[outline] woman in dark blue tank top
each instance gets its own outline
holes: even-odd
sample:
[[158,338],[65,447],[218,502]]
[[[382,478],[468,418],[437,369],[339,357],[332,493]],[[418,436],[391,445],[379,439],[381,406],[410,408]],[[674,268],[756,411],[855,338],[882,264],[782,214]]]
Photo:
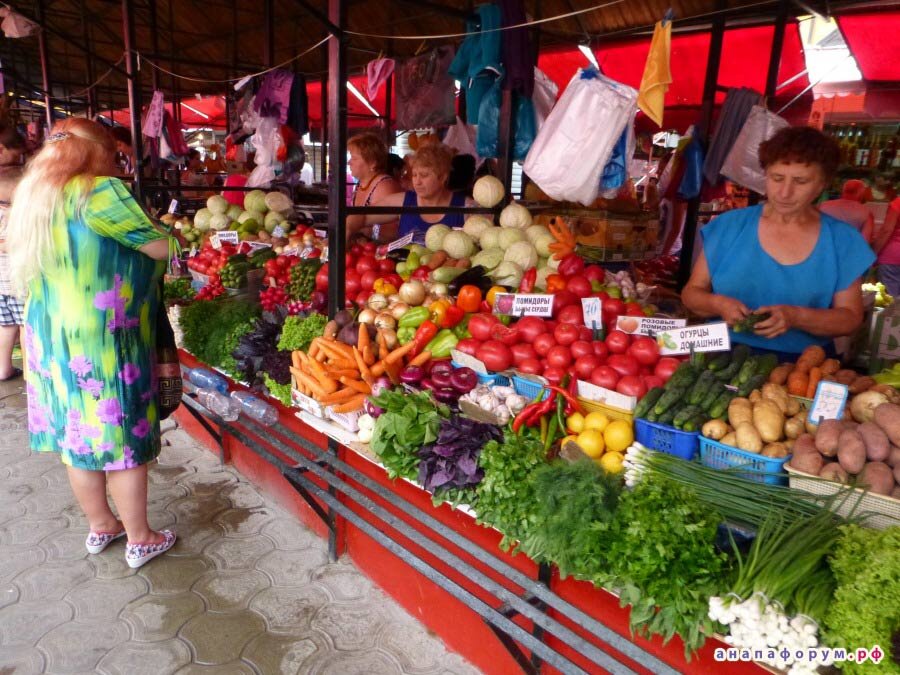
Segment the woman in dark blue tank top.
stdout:
[[[466,206],[466,196],[462,193],[450,191],[447,187],[452,161],[452,152],[448,147],[438,143],[432,143],[420,148],[410,159],[413,191],[388,195],[380,199],[376,205],[381,206]],[[395,233],[385,232],[383,227],[380,238],[383,241],[389,241],[411,233],[418,235],[416,239],[424,239],[424,234],[431,225],[440,223],[451,227],[462,227],[466,214],[458,213],[432,214],[423,215],[411,213],[401,215],[398,229]],[[387,214],[367,216],[367,223],[379,223],[391,221],[395,216]]]

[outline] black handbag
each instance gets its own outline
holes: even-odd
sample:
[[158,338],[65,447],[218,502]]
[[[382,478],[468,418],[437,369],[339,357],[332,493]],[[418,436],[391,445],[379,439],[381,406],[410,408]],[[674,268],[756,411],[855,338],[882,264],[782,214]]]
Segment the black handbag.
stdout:
[[180,363],[173,330],[167,314],[165,304],[161,301],[158,308],[157,317],[157,341],[156,350],[157,398],[160,420],[166,419],[181,405],[183,386]]

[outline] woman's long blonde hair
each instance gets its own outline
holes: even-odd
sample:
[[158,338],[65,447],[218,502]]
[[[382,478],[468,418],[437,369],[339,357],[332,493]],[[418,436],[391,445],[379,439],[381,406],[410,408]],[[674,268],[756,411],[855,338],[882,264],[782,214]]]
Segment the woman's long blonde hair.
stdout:
[[41,273],[53,246],[52,227],[55,219],[60,216],[64,207],[64,189],[72,179],[78,178],[77,189],[79,193],[78,210],[83,209],[97,176],[108,175],[112,172],[115,144],[109,133],[98,123],[82,118],[69,118],[55,124],[47,141],[27,165],[24,175],[13,194],[6,237],[12,283],[19,293],[24,293],[31,281]]

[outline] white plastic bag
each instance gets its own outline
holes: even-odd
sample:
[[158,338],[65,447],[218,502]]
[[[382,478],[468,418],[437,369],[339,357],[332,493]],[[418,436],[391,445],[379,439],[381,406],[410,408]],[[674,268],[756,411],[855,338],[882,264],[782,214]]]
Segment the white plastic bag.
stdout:
[[542,71],[536,67],[534,69],[534,88],[532,96],[532,101],[535,113],[535,117],[537,129],[539,130],[549,115],[556,103],[559,91],[557,85]]
[[589,206],[597,198],[601,173],[625,127],[634,118],[638,92],[634,89],[605,77],[592,69],[580,70],[571,81],[539,131],[525,161],[524,172],[548,195],[558,201],[575,201]]
[[445,145],[456,150],[458,154],[466,154],[470,155],[476,159],[476,166],[480,166],[484,160],[478,156],[475,146],[475,128],[465,123],[457,115],[455,124],[449,128],[443,140]]
[[790,125],[787,121],[761,106],[753,106],[749,115],[736,140],[725,160],[720,173],[735,182],[760,194],[765,194],[765,173],[759,163],[758,155],[759,145],[764,141],[770,138],[779,130]]

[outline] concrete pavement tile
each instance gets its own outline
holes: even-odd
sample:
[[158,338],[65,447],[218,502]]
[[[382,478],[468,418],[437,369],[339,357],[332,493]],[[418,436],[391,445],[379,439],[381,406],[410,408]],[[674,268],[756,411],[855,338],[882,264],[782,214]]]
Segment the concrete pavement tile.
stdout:
[[182,626],[189,620],[205,611],[205,607],[201,597],[189,592],[170,596],[147,595],[131,603],[121,612],[120,617],[131,626],[133,640],[144,642],[160,641],[175,637]]
[[38,453],[30,453],[29,455],[12,464],[6,466],[9,480],[17,483],[40,477],[47,471],[52,468],[53,464],[59,462],[58,457],[54,458],[56,454]]
[[198,499],[209,496],[218,495],[224,493],[231,487],[237,484],[238,480],[234,474],[224,468],[220,468],[216,470],[206,470],[188,475],[179,480],[179,484],[183,485],[189,488],[193,496]]
[[[211,561],[204,556],[178,557],[168,553],[164,564],[151,565],[149,564],[139,569],[139,575],[145,579],[149,587],[149,592],[155,595],[171,595],[188,592],[196,582],[214,567]],[[178,543],[180,547],[181,537],[180,531]]]
[[[6,507],[20,502],[33,493],[35,489],[31,484],[20,484],[14,485],[8,482],[4,478],[3,485],[3,489],[0,493],[0,517],[4,520],[8,519]],[[39,487],[43,488],[42,482]]]
[[203,550],[212,543],[221,539],[224,535],[223,528],[213,523],[189,523],[179,523],[176,528],[178,538],[175,547],[166,554],[167,558],[172,557],[195,556],[202,554]]
[[100,631],[97,626],[88,624],[70,623],[59,626],[42,637],[37,646],[48,655],[48,671],[61,673],[68,672],[94,672],[98,662],[111,650],[128,639],[129,631],[124,622],[118,621],[105,624]]
[[339,652],[330,653],[319,658],[316,663],[310,664],[309,675],[397,675],[403,672],[400,666],[390,655],[374,650],[368,650],[364,652],[343,653]]
[[36,544],[47,536],[64,531],[68,526],[68,520],[62,516],[43,518],[32,518],[24,517],[13,519],[0,526],[0,546],[30,546]]
[[275,586],[294,586],[308,581],[313,573],[328,562],[326,551],[309,548],[301,551],[285,551],[277,550],[262,557],[256,563],[256,568],[268,574]]
[[165,508],[168,504],[189,496],[190,492],[188,488],[177,483],[172,482],[165,484],[150,484],[148,490],[148,507],[154,507]]
[[428,632],[418,621],[392,602],[384,601],[383,607],[388,618],[375,640],[380,650],[388,653],[402,665],[404,673],[412,675],[430,675],[445,672],[448,665],[454,666],[452,672],[462,675],[477,675],[478,671],[458,657],[457,663],[450,663],[449,659],[456,655],[448,654],[440,639]]
[[111,545],[108,549],[97,555],[92,555],[88,556],[88,560],[95,570],[95,577],[98,579],[117,579],[124,578],[136,575],[138,570],[130,568],[125,561],[124,547],[117,545]]
[[274,544],[267,538],[260,535],[240,539],[224,538],[210,544],[204,549],[204,553],[216,561],[220,568],[229,569],[248,569],[253,567],[257,560],[274,549]]
[[18,601],[19,597],[19,590],[13,583],[8,583],[0,585],[0,609],[10,605]]
[[27,675],[44,672],[45,666],[45,659],[41,651],[34,647],[4,647],[0,654],[0,674],[6,675],[19,674]]
[[196,616],[183,626],[179,634],[192,648],[197,663],[219,665],[238,659],[246,644],[252,639],[266,630],[266,621],[254,611],[245,610],[237,612],[219,614],[207,613]]
[[43,489],[26,496],[20,502],[26,507],[29,517],[37,518],[58,515],[73,506],[77,508],[76,499],[69,487],[51,490]]
[[2,506],[2,518],[5,520],[13,520],[28,515],[26,505],[20,502],[18,503],[10,503]]
[[296,520],[288,517],[276,517],[262,528],[262,533],[271,538],[280,550],[299,550],[309,548],[317,548],[326,549],[326,542]]
[[365,599],[372,593],[374,586],[371,582],[349,563],[342,560],[319,569],[312,574],[312,578],[325,588],[335,601],[356,601]]
[[271,631],[291,633],[303,632],[309,625],[314,615],[328,604],[328,595],[321,589],[307,584],[291,588],[268,588],[257,594],[250,602],[250,608],[256,611],[265,618]]
[[75,621],[88,623],[107,622],[116,622],[122,608],[148,592],[148,583],[141,577],[137,575],[114,580],[105,580],[93,579],[74,588],[64,597],[75,609]]
[[249,665],[241,661],[237,661],[229,664],[217,665],[208,665],[190,664],[177,671],[174,675],[258,675],[256,670]]
[[72,589],[79,585],[95,578],[94,567],[86,560],[51,563],[47,562],[20,573],[14,580],[19,589],[23,600],[60,600]]
[[241,537],[259,534],[262,528],[269,520],[271,516],[269,510],[264,507],[256,507],[252,508],[232,508],[217,514],[215,519],[225,530],[227,535],[233,537]]
[[[166,433],[163,442],[164,444],[158,458],[158,462],[161,467],[170,466],[187,466],[198,454],[196,444],[185,432],[173,432]],[[181,433],[186,438],[177,442],[174,439],[178,437],[172,435]]]
[[194,524],[215,521],[218,513],[230,508],[230,503],[226,497],[214,494],[206,495],[192,495],[172,501],[166,505],[165,509],[176,516],[176,523],[190,523]]
[[163,445],[168,449],[164,450],[165,455],[161,455],[161,460],[169,457],[168,450],[169,445],[176,448],[194,447],[196,442],[183,428],[178,427],[164,431],[161,436]]
[[[38,546],[45,552],[47,562],[79,560],[84,559],[89,555],[85,547],[86,531],[76,530],[69,530],[43,540]],[[120,541],[109,545],[108,551],[125,545]]]
[[380,606],[373,603],[358,603],[351,605],[330,603],[320,609],[311,620],[311,626],[330,636],[336,648],[343,651],[364,650],[373,649],[376,645],[375,636],[381,629],[386,620],[384,611]]
[[164,673],[172,673],[182,667],[191,663],[192,659],[190,648],[178,638],[165,641],[151,643],[129,642],[123,643],[103,657],[97,667],[97,672],[103,675],[160,675]]
[[229,571],[221,570],[214,570],[196,581],[191,590],[204,598],[206,605],[210,611],[223,612],[245,609],[252,598],[261,591],[270,587],[271,582],[265,574],[256,570]]
[[0,546],[0,581],[5,582],[9,582],[20,573],[26,570],[34,568],[44,562],[46,556],[43,550],[36,546],[28,548],[12,547],[8,547]]
[[318,654],[327,651],[328,645],[317,644],[316,639],[325,642],[315,633],[302,637],[276,635],[268,632],[258,636],[247,645],[242,654],[243,659],[252,664],[263,673],[267,675],[298,675],[308,672],[309,662]]
[[169,485],[174,484],[188,475],[196,472],[196,468],[179,465],[170,466],[157,463],[153,463],[150,468],[148,474],[148,480],[151,486],[156,485]]
[[33,602],[23,603],[19,602],[0,609],[0,645],[3,645],[3,651],[10,646],[25,646],[34,645],[39,638],[55,627],[71,620],[74,613],[73,608],[64,601],[52,601],[50,602]]
[[248,509],[260,507],[265,507],[269,514],[270,520],[274,515],[274,509],[268,506],[263,498],[258,491],[253,488],[249,483],[241,482],[224,492],[235,508],[243,508]]
[[67,474],[62,463],[54,453],[39,453],[43,456],[51,457],[55,458],[57,466],[49,468],[45,473],[41,475],[41,479],[49,489],[62,489],[70,486]]

